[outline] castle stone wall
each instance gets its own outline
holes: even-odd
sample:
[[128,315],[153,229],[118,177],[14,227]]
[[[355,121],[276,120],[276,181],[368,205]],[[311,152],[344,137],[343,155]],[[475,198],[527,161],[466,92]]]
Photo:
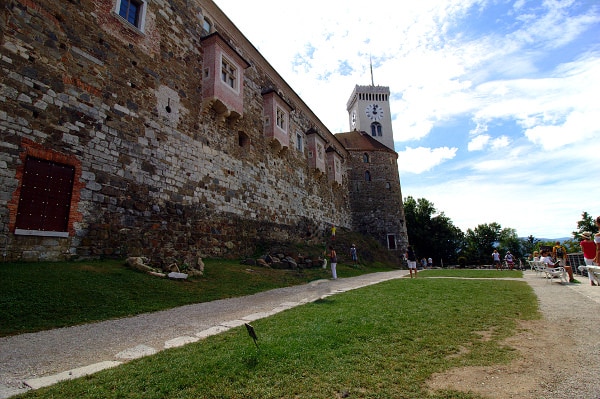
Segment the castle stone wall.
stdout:
[[[0,10],[0,244],[7,260],[50,260],[79,257],[143,255],[153,258],[203,256],[235,257],[251,254],[257,242],[303,240],[317,237],[328,224],[351,228],[347,177],[343,176],[343,184],[334,184],[308,167],[307,150],[274,146],[264,136],[263,89],[275,88],[292,107],[289,125],[290,144],[295,142],[295,133],[317,128],[341,154],[348,154],[313,114],[248,42],[233,42],[231,38],[242,36],[238,31],[219,31],[251,66],[244,71],[244,110],[241,119],[224,120],[202,101],[202,18],[208,12],[215,27],[232,25],[209,1],[149,1],[143,34],[127,26],[114,12],[114,0],[81,1],[9,0]],[[28,155],[53,160],[56,153],[76,163],[81,170],[74,185],[68,237],[23,236],[14,234],[23,162]]]

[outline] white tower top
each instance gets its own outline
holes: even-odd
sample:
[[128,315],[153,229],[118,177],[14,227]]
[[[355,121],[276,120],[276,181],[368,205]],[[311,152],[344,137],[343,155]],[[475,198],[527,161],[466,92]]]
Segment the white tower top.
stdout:
[[393,135],[389,100],[390,94],[389,86],[376,86],[372,85],[364,86],[356,85],[348,101],[347,106],[349,117],[350,130],[363,131],[369,133],[372,137],[393,150],[395,149]]

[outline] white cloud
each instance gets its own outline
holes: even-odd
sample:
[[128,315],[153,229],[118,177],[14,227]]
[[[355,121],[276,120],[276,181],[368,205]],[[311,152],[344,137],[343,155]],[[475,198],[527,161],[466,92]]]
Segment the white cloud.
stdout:
[[[396,148],[411,144],[398,154],[404,195],[430,199],[464,230],[495,220],[506,227],[517,228],[519,234],[546,237],[569,235],[583,210],[600,215],[598,205],[591,199],[600,197],[600,185],[593,184],[600,151],[600,31],[600,6],[592,1],[517,0],[512,5],[484,0],[428,0],[396,2],[394,12],[383,12],[384,7],[368,7],[356,0],[314,0],[285,4],[285,13],[278,13],[282,3],[275,0],[257,0],[251,3],[234,0],[215,0],[218,4],[332,132],[348,131],[348,115],[345,106],[355,84],[371,84],[369,60],[372,56],[374,83],[391,87],[391,109]],[[444,127],[445,137],[433,134],[440,126]]]
[[399,170],[401,174],[405,172],[418,174],[430,170],[444,161],[454,158],[456,155],[457,148],[450,148],[446,147],[436,148],[430,148],[420,147],[416,148],[406,147],[406,150],[398,152],[398,160]]
[[468,145],[468,151],[478,151],[484,149],[490,140],[490,136],[486,134],[482,134],[478,136],[477,136],[472,139],[471,140]]
[[509,137],[503,135],[491,141],[491,149],[494,150],[499,150],[509,146],[511,141]]

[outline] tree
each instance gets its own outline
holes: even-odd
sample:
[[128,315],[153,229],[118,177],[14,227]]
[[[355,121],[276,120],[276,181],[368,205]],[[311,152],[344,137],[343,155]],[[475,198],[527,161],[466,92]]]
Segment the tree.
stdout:
[[432,252],[431,256],[434,260],[434,262],[442,261],[448,264],[456,264],[458,260],[458,256],[461,250],[464,246],[464,234],[458,227],[454,226],[450,218],[449,218],[442,212],[438,215],[431,219],[432,232],[431,239],[435,241],[431,244]]
[[463,240],[464,234],[460,229],[453,225],[452,221],[442,212],[434,216],[437,211],[433,203],[423,198],[416,200],[410,196],[404,199],[404,209],[408,236],[411,244],[418,257],[431,257],[437,266],[442,262],[448,264],[457,262],[458,254],[463,245]]
[[534,251],[538,250],[538,245],[540,241],[540,240],[535,238],[531,235],[530,234],[527,238],[523,240],[523,247],[524,253],[525,255],[529,255],[533,254]]
[[498,244],[500,238],[501,226],[497,223],[494,222],[489,224],[480,224],[474,229],[468,229],[465,238],[465,255],[469,263],[476,264],[489,264],[491,261],[491,254]]
[[499,237],[499,245],[498,249],[503,255],[508,251],[510,251],[514,257],[518,259],[523,258],[524,254],[524,240],[520,239],[516,233],[516,229],[510,228],[505,228],[500,231]]
[[431,217],[436,211],[432,203],[423,198],[416,200],[411,196],[404,199],[404,208],[407,230],[409,241],[418,256],[425,256],[423,252],[427,252],[431,242],[429,238],[431,235]]
[[577,222],[577,231],[572,232],[574,238],[577,239],[580,237],[580,234],[586,231],[590,232],[594,234],[599,231],[592,216],[588,214],[585,210],[582,214],[582,219]]

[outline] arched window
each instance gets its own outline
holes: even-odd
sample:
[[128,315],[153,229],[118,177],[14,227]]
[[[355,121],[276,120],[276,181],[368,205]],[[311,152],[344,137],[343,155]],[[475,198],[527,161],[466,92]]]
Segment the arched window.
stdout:
[[371,181],[371,175],[369,171],[366,171],[365,174],[365,181]]
[[381,124],[377,122],[373,122],[371,125],[371,135],[374,137],[378,136],[381,137],[382,135],[382,126]]
[[369,155],[366,153],[364,153],[363,156],[363,163],[369,163],[370,159],[369,160]]

